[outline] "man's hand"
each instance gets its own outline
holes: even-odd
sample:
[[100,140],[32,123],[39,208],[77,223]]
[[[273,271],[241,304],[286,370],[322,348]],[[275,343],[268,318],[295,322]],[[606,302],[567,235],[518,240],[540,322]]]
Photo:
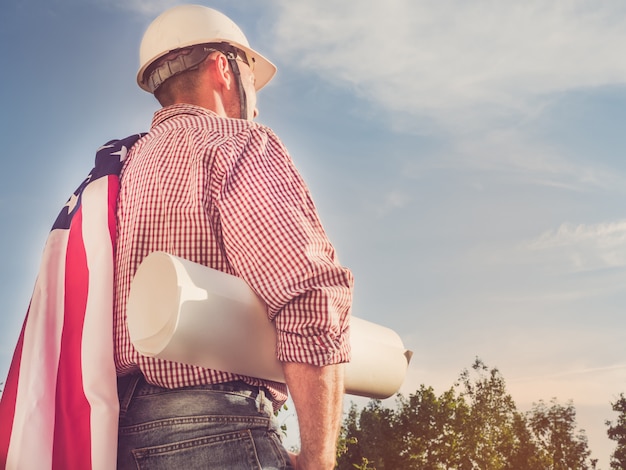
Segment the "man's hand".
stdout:
[[295,363],[283,363],[283,368],[290,394],[295,406],[300,430],[301,452],[297,457],[292,454],[291,458],[297,470],[334,470],[336,459],[336,448],[342,415],[343,405],[344,381],[343,368],[342,364],[319,367],[307,364]]

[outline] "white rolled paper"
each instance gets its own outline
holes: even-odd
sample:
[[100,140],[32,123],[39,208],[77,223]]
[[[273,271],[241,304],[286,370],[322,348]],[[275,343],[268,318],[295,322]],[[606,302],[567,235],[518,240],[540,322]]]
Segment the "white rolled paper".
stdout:
[[[242,279],[162,252],[155,252],[146,257],[139,267],[132,282],[127,307],[127,319],[131,341],[141,354],[187,364],[280,382],[285,381],[281,365],[275,355],[276,333],[273,323],[269,321],[264,304]],[[350,326],[350,336],[352,359],[345,367],[345,393],[374,398],[387,398],[398,391],[403,382],[412,353],[405,349],[400,338],[393,330],[352,316]]]

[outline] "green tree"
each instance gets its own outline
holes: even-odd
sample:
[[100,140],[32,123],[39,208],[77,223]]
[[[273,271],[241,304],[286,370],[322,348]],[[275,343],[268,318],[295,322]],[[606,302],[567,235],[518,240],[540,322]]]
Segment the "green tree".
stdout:
[[464,400],[456,395],[453,389],[446,391],[439,398],[435,394],[433,388],[422,385],[418,391],[407,398],[400,396],[398,400],[398,409],[396,423],[396,430],[402,441],[401,452],[401,462],[403,466],[398,468],[432,470],[452,467],[456,467],[460,461],[462,453],[460,445],[458,429],[462,429],[468,410]]
[[373,400],[360,412],[352,405],[343,424],[339,446],[338,469],[343,470],[358,468],[373,468],[377,470],[394,469],[413,470],[411,469],[432,470],[448,468],[459,459],[460,451],[457,444],[457,429],[461,426],[457,422],[466,412],[463,400],[456,397],[452,389],[446,392],[438,398],[431,387],[422,386],[418,391],[407,398],[401,395],[396,398],[397,410],[393,411],[383,407],[380,401]]
[[353,403],[343,425],[339,443],[338,469],[346,469],[363,468],[379,470],[392,470],[400,468],[405,468],[403,462],[406,454],[403,449],[403,441],[397,425],[397,414],[394,410],[384,407],[380,400],[372,400],[359,412]]
[[548,406],[541,402],[526,414],[520,413],[506,388],[505,380],[496,368],[489,368],[477,357],[470,370],[463,370],[453,387],[437,397],[432,387],[421,386],[416,392],[407,397],[397,395],[395,410],[385,408],[379,400],[372,400],[360,411],[353,403],[343,423],[339,444],[338,470],[567,470],[585,470],[596,467],[594,461],[588,461],[590,456],[584,431],[576,431],[575,412],[573,405],[562,406],[554,401]]
[[484,469],[485,470],[526,469],[530,470],[541,469],[538,450],[527,429],[524,416],[517,410],[513,399],[506,389],[505,381],[497,368],[490,368],[480,359],[476,357],[471,371],[466,369],[462,372],[456,385],[461,390],[459,395],[466,400],[469,412],[462,424],[462,428],[457,431],[460,437],[462,449],[462,459],[458,468],[462,470]]
[[511,450],[508,463],[506,467],[507,470],[517,470],[521,469],[530,470],[546,470],[543,466],[540,451],[529,428],[528,422],[525,416],[521,413],[517,413],[514,418],[513,425],[515,439],[513,447]]
[[623,393],[613,404],[611,402],[612,410],[619,413],[616,423],[614,424],[610,421],[605,421],[608,428],[607,434],[609,438],[617,443],[617,447],[612,454],[610,463],[611,469],[618,470],[622,470],[626,468],[626,398]]
[[595,462],[589,460],[590,453],[586,436],[584,430],[576,430],[576,411],[571,401],[564,405],[560,405],[554,397],[548,406],[542,400],[534,404],[528,415],[530,429],[540,449],[543,466],[546,470],[586,470],[595,467]]

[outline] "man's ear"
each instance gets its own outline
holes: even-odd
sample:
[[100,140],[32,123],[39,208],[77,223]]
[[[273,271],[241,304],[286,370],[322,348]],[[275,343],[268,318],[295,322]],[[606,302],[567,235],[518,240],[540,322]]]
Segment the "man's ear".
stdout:
[[233,87],[233,79],[234,78],[229,66],[228,59],[224,55],[220,53],[216,53],[216,57],[212,62],[209,68],[211,70],[213,78],[215,83],[229,90]]

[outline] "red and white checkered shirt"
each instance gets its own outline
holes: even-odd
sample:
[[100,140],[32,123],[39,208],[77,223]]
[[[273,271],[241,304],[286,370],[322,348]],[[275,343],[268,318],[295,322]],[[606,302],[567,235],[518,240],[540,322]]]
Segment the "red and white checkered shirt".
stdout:
[[353,280],[350,271],[340,265],[331,244],[326,237],[307,187],[278,137],[268,128],[250,121],[223,118],[206,109],[190,105],[176,105],[159,110],[154,116],[151,131],[132,148],[123,167],[118,204],[114,329],[115,333],[115,359],[118,376],[141,369],[149,383],[170,388],[238,380],[268,388],[277,404],[286,400],[286,387],[282,384],[142,356],[132,347],[126,324],[125,308],[133,275],[144,257],[154,251],[163,251],[243,278],[267,305],[268,317],[275,322],[278,341],[276,353],[280,361],[325,365],[346,362],[350,356],[348,329]]

